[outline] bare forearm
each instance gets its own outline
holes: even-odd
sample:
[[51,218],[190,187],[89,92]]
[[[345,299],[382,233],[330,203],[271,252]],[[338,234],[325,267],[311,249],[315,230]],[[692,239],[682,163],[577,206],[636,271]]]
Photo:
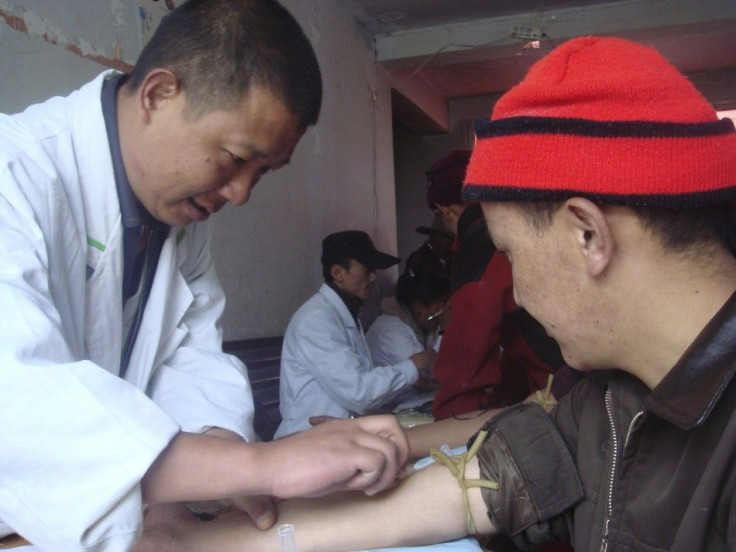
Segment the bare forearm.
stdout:
[[404,431],[393,416],[373,416],[354,420],[331,420],[305,432],[267,443],[246,443],[240,439],[224,438],[218,430],[212,435],[179,433],[149,469],[142,483],[144,498],[150,504],[178,501],[195,501],[264,494],[282,498],[322,495],[341,490],[361,490],[370,495],[394,486],[398,473],[408,458],[408,443]]
[[[467,534],[467,526],[460,488],[445,466],[435,464],[418,472],[406,479],[399,487],[371,498],[358,493],[340,493],[317,499],[294,499],[279,503],[279,523],[291,523],[295,526],[297,546],[300,552],[338,552],[386,547],[430,544],[459,538]],[[241,516],[204,523],[194,523],[178,534],[176,552],[204,552],[215,547],[222,552],[279,552],[279,542],[275,530],[261,532]],[[479,489],[470,489],[469,496],[474,519],[480,533],[490,533],[494,530],[487,517]],[[469,479],[478,477],[477,463],[474,458],[468,465],[466,474]]]
[[435,422],[412,427],[406,430],[410,448],[410,458],[414,460],[428,456],[431,448],[439,448],[443,443],[453,448],[465,445],[468,439],[480,429],[486,421],[500,411],[498,408],[493,410],[472,412],[457,418],[448,418]]
[[[397,546],[417,546],[453,540],[468,535],[467,523],[460,488],[445,466],[433,465],[410,476],[397,488],[372,498],[359,497],[353,494],[333,498],[327,497],[318,509],[309,501],[287,501],[282,509],[280,522],[294,523],[297,533],[297,542],[300,552],[317,552],[370,549]],[[479,489],[473,489],[469,493],[471,504],[479,530],[487,534],[493,530],[487,516]],[[468,468],[468,477],[478,477],[477,463],[473,462],[473,466]]]
[[257,460],[258,449],[262,444],[248,444],[241,440],[225,438],[221,436],[185,433],[180,433],[170,444],[149,469],[142,483],[144,501],[150,504],[169,502],[204,500],[226,498],[243,494],[269,494],[269,478],[264,476],[266,471],[247,468],[258,465]]

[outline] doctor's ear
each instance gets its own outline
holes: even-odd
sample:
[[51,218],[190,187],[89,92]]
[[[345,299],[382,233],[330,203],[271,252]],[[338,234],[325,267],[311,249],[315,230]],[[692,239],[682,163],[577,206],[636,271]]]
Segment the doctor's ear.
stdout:
[[566,201],[564,206],[565,218],[569,228],[574,233],[575,241],[580,252],[584,257],[587,271],[590,276],[598,276],[603,273],[611,261],[615,248],[615,244],[609,223],[601,207],[586,198],[575,197]]
[[172,100],[177,98],[183,91],[177,77],[172,71],[162,68],[157,68],[148,73],[141,84],[137,92],[137,96],[138,106],[145,122],[148,123],[153,113],[160,110],[167,105]]
[[345,269],[342,265],[338,264],[333,264],[330,268],[330,274],[334,282],[341,283],[344,275]]

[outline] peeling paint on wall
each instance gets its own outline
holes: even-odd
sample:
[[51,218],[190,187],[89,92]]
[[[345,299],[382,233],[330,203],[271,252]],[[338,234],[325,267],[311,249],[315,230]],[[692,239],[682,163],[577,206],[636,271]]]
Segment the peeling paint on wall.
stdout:
[[110,12],[112,16],[112,22],[115,33],[115,44],[113,54],[114,59],[120,61],[121,59],[121,53],[120,44],[125,34],[124,6],[122,0],[111,0],[110,8]]
[[184,1],[182,0],[138,0],[138,11],[141,22],[141,26],[143,45],[147,43],[151,36],[163,17]]
[[122,0],[111,0],[110,11],[113,17],[113,26],[117,33],[123,33],[125,29],[125,23],[123,15],[125,7]]
[[[33,11],[12,5],[5,0],[0,0],[0,20],[4,21],[8,26],[15,30],[41,39],[51,44],[61,47],[74,54],[106,66],[126,72],[130,71],[132,65],[121,60],[117,40],[113,46],[113,56],[108,55],[105,50],[83,39],[68,36],[50,21]],[[118,12],[115,20],[117,24],[123,25],[122,12]],[[120,4],[120,0],[114,0],[113,5]]]

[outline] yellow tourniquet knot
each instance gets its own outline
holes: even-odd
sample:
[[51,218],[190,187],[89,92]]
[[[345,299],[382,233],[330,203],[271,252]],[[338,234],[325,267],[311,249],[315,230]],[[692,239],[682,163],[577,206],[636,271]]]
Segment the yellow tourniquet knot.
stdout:
[[477,529],[471,512],[468,495],[468,488],[474,487],[485,488],[493,490],[498,490],[499,486],[498,482],[490,480],[478,479],[465,479],[465,469],[467,464],[476,454],[486,437],[488,432],[484,430],[479,432],[475,440],[469,450],[457,456],[449,456],[440,450],[433,448],[430,451],[430,456],[436,461],[442,463],[447,466],[451,473],[457,480],[461,489],[463,502],[465,508],[467,523],[469,534],[477,534]]
[[551,408],[555,406],[557,402],[553,396],[551,396],[551,389],[554,377],[551,373],[548,377],[547,384],[546,388],[544,392],[537,390],[534,396],[531,400],[531,402],[534,402],[543,407],[546,412],[550,412]]

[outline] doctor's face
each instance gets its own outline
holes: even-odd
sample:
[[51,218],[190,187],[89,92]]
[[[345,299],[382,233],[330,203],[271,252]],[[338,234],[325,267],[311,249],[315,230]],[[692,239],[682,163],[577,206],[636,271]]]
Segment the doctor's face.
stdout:
[[370,270],[363,263],[351,258],[349,268],[342,267],[341,265],[333,265],[333,281],[337,287],[357,298],[363,301],[367,301],[371,294],[377,280],[377,275],[375,270]]
[[185,109],[185,95],[182,91],[163,101],[150,111],[150,117],[131,167],[126,164],[133,190],[146,209],[157,219],[173,226],[184,226],[194,221],[202,221],[218,211],[228,202],[236,206],[245,204],[258,181],[268,171],[277,169],[287,164],[304,130],[288,109],[266,89],[255,87],[250,90],[239,107],[231,110],[215,110],[195,119],[188,118]]

